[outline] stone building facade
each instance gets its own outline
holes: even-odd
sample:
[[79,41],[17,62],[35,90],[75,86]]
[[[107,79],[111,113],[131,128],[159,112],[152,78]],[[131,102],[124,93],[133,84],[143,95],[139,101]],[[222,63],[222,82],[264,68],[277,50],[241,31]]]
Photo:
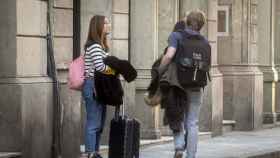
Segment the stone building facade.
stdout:
[[[264,128],[264,125],[275,126],[280,120],[280,88],[279,82],[280,61],[280,2],[276,0],[120,0],[54,0],[53,11],[54,17],[54,45],[56,64],[61,84],[61,95],[64,108],[63,113],[63,157],[78,157],[80,150],[79,146],[82,142],[84,115],[83,103],[79,92],[72,91],[67,88],[67,75],[69,62],[83,52],[83,47],[88,29],[89,19],[96,14],[108,15],[112,23],[111,46],[111,54],[130,61],[138,71],[138,79],[132,83],[124,83],[126,112],[131,117],[135,117],[141,121],[141,138],[157,139],[164,135],[171,135],[167,127],[163,126],[162,111],[159,107],[152,109],[144,104],[143,96],[151,78],[150,73],[151,65],[163,51],[167,44],[167,38],[177,20],[184,18],[186,12],[195,9],[203,10],[207,16],[207,24],[202,32],[210,41],[212,48],[212,81],[205,89],[204,104],[201,110],[200,121],[200,131],[210,133],[213,137],[223,134],[223,126],[229,125],[235,130],[249,131]],[[23,152],[23,158],[49,158],[51,154],[52,134],[53,106],[52,80],[47,76],[47,0],[1,0],[0,5],[0,134],[0,152],[17,151]],[[114,109],[109,107],[107,122],[103,141],[106,145],[108,138],[108,125]]]

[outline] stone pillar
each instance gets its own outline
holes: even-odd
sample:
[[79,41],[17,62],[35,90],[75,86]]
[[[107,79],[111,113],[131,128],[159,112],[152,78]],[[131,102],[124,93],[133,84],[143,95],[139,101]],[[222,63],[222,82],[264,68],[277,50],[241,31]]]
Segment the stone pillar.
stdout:
[[[167,46],[168,37],[172,31],[175,24],[179,19],[179,0],[160,0],[158,6],[159,4],[158,15],[158,55],[162,54]],[[169,126],[164,126],[163,123],[164,110],[161,110],[160,115],[159,122],[160,120],[160,128],[162,135],[170,135],[173,133],[169,130]]]
[[62,157],[72,158],[76,158],[80,155],[80,151],[81,115],[81,96],[80,92],[74,91],[69,89],[67,85],[68,65],[72,61],[73,57],[73,0],[64,1],[60,0],[55,0],[54,3],[53,16],[54,14],[54,53],[56,62],[56,66],[58,70],[58,75],[61,86],[60,88],[61,99],[63,107],[62,142]]
[[213,136],[220,135],[222,134],[222,124],[223,112],[222,114],[223,106],[223,82],[222,75],[218,69],[217,58],[217,4],[217,0],[201,0],[197,1],[187,0],[181,0],[180,7],[180,15],[183,19],[186,13],[194,9],[199,9],[206,13],[207,23],[204,27],[201,32],[207,37],[211,45],[212,49],[212,68],[211,72],[212,80],[209,84],[205,89],[203,104],[200,114],[200,132],[207,132],[211,131]]
[[158,56],[158,19],[158,0],[143,0],[141,1],[131,1],[131,11],[130,15],[131,23],[131,62],[136,68],[138,72],[138,77],[136,81],[136,96],[135,115],[141,122],[141,134],[143,138],[159,138],[161,134],[159,128],[159,107],[151,109],[151,108],[145,105],[143,98],[151,78],[150,75],[150,70],[153,63]]
[[[259,66],[263,73],[264,78],[263,93],[263,104],[264,118],[263,123],[267,124],[272,123],[274,123],[276,119],[275,110],[274,108],[276,99],[275,96],[276,89],[275,85],[278,79],[277,78],[277,72],[275,66],[275,58],[274,39],[273,39],[275,34],[274,19],[275,17],[273,16],[274,12],[273,5],[272,6],[273,1],[271,0],[269,1],[259,1],[258,8],[258,36],[263,38],[259,38],[258,45],[258,52],[263,52],[258,54],[258,61],[260,66]],[[268,17],[273,17],[271,18],[266,18]]]
[[46,35],[46,22],[47,4],[45,1],[31,0],[26,1],[4,0],[0,2],[1,15],[0,16],[0,70],[0,89],[1,93],[0,102],[0,115],[1,119],[0,126],[0,147],[1,151],[14,151],[23,153],[23,158],[49,158],[51,155],[52,129],[52,85],[51,81],[47,76],[47,50],[45,37]]
[[[1,79],[0,88],[1,92],[0,103],[1,104],[0,109],[0,121],[1,119],[0,126],[0,140],[4,140],[0,142],[0,147],[1,151],[20,151],[22,147],[22,141],[21,130],[22,126],[21,119],[21,104],[19,99],[14,100],[13,103],[8,99],[9,97],[4,95],[7,94],[11,95],[15,98],[19,98],[22,96],[18,90],[20,89],[19,86],[14,85],[9,87],[8,82],[3,82],[3,78],[6,76],[14,76],[16,73],[16,65],[17,47],[15,42],[16,40],[17,29],[16,12],[16,1],[11,1],[7,0],[1,2],[0,9],[2,14],[0,14],[0,61],[1,59],[0,66],[0,81]],[[12,103],[13,106],[9,105]]]
[[230,1],[228,5],[226,1],[220,0],[219,5],[225,4],[230,6],[231,15],[230,19],[230,31],[228,37],[219,37],[218,56],[220,67],[220,69],[224,76],[224,119],[236,121],[235,130],[251,130],[261,128],[262,124],[263,88],[263,77],[262,72],[258,69],[257,64],[258,55],[257,46],[257,0],[246,0]]

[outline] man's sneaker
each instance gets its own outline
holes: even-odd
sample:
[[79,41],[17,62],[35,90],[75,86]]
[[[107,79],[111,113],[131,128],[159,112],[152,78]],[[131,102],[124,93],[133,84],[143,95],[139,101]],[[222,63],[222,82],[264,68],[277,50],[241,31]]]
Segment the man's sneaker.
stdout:
[[93,153],[88,153],[87,158],[95,158],[95,154]]
[[183,150],[176,150],[174,156],[174,158],[182,158],[183,156]]
[[96,153],[88,153],[88,154],[87,158],[103,158],[100,154]]

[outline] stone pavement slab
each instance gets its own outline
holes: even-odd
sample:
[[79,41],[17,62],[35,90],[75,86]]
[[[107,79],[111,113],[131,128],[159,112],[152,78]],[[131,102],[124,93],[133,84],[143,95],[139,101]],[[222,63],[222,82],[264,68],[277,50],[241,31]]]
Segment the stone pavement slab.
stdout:
[[[259,131],[241,132],[235,132],[224,134],[223,136],[217,137],[211,139],[201,140],[199,141],[197,158],[246,158],[250,157],[251,158],[257,157],[268,158],[270,156],[260,156],[263,155],[269,155],[269,153],[274,153],[272,158],[279,158],[280,148],[280,128],[275,128],[273,129],[267,129]],[[167,143],[169,144],[157,145],[148,147],[143,149],[140,154],[140,158],[172,158],[173,156],[174,148],[173,143]]]

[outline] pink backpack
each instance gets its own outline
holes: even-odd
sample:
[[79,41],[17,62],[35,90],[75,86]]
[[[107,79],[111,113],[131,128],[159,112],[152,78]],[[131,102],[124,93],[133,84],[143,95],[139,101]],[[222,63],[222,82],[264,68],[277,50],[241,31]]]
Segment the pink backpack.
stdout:
[[81,56],[77,58],[73,61],[71,62],[69,67],[68,82],[68,87],[73,90],[76,90],[81,91],[83,86],[85,77],[84,74],[84,57],[82,54]]

